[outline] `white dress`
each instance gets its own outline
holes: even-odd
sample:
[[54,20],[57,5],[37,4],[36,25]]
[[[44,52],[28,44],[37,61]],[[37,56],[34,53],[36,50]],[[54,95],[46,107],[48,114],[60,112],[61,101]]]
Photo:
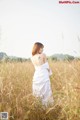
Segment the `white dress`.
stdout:
[[52,94],[51,85],[49,76],[52,74],[51,68],[49,73],[49,70],[48,72],[49,66],[48,62],[45,63],[39,66],[34,66],[35,68],[35,70],[32,83],[32,87],[33,95],[37,97],[40,97],[42,101],[42,104],[47,106],[48,103],[51,104],[49,103],[53,104],[54,100]]

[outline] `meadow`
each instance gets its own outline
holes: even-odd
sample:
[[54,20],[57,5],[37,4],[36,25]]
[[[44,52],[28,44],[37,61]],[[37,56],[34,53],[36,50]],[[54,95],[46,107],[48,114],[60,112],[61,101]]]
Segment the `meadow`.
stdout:
[[51,77],[50,78],[51,82],[51,86],[53,94],[54,102],[54,104],[55,105],[46,107],[42,105],[40,100],[36,98],[32,95],[32,79],[34,72],[34,68],[31,62],[30,61],[24,62],[14,62],[10,63],[10,62],[5,63],[7,62],[0,63],[0,112],[6,111],[7,113],[8,111],[8,120],[80,120],[80,61],[78,60],[74,60],[72,61],[49,61],[49,64],[51,68],[53,73]]

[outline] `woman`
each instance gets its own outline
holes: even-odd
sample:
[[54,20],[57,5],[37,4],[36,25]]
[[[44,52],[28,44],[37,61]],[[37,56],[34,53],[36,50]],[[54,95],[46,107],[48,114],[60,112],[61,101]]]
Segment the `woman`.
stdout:
[[53,104],[54,100],[53,100],[51,87],[50,78],[49,78],[51,74],[52,76],[52,72],[49,66],[46,55],[43,53],[43,51],[44,45],[42,43],[38,42],[36,42],[33,47],[32,51],[32,55],[31,60],[35,68],[35,72],[33,78],[32,85],[33,95],[37,97],[40,97],[42,101],[42,104],[47,106],[49,102],[50,105],[50,103]]

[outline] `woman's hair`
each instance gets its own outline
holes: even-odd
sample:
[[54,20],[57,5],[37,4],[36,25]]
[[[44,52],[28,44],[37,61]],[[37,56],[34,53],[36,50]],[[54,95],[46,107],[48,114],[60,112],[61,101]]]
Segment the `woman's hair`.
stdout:
[[32,52],[32,56],[36,55],[35,54],[39,53],[40,48],[44,48],[44,45],[42,43],[38,42],[36,42],[33,47]]

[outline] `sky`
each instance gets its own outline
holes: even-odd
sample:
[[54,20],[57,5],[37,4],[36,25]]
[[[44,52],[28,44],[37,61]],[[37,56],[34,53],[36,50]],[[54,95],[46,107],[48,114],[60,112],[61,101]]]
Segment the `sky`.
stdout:
[[35,42],[40,42],[44,44],[44,53],[48,56],[52,55],[56,53],[69,54],[75,56],[80,56],[80,4],[59,4],[59,0],[0,0],[0,52],[5,52],[9,55],[12,56],[23,57],[27,58],[32,56],[31,55],[32,48]]

